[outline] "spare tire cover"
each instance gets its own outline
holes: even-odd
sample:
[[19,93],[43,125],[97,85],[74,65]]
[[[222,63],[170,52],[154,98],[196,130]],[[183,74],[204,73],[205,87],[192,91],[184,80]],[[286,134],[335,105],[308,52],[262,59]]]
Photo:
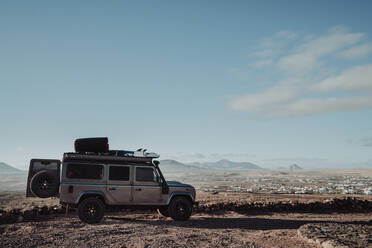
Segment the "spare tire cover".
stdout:
[[59,186],[59,182],[57,176],[50,172],[46,170],[42,170],[44,171],[40,171],[33,176],[30,182],[30,188],[32,193],[37,196],[41,198],[46,198],[54,196],[56,196],[58,192]]

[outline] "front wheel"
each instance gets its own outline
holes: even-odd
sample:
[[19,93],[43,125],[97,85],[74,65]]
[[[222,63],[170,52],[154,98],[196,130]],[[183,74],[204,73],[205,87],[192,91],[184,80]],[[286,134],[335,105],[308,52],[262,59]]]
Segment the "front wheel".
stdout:
[[95,198],[87,198],[80,202],[78,206],[78,214],[81,221],[91,224],[95,223],[99,223],[102,219],[104,215],[104,206],[103,202],[99,199]]
[[184,221],[189,219],[192,213],[192,203],[187,198],[183,197],[178,197],[173,199],[169,205],[169,214],[172,219],[179,221]]

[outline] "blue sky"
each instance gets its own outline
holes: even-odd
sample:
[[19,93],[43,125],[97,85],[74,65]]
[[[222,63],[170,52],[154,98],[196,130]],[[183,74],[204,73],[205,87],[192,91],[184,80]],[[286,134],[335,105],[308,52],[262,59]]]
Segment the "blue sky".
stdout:
[[184,162],[201,161],[212,161],[225,158],[237,161],[250,161],[265,167],[278,167],[296,163],[304,167],[372,167],[372,64],[371,1],[126,1],[0,1],[0,160],[20,168],[26,168],[30,158],[61,158],[63,152],[73,150],[73,139],[80,137],[109,136],[111,147],[117,149],[145,147],[161,154],[161,158],[173,158]]

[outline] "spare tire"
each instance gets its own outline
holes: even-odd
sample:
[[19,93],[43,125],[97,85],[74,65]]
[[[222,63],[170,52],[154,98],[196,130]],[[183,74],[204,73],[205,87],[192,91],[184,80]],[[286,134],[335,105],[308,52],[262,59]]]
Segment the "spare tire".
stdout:
[[41,198],[46,198],[54,196],[56,196],[58,192],[59,186],[59,181],[57,176],[51,172],[46,170],[42,170],[42,171],[37,172],[32,178],[30,182],[30,188],[32,193],[37,196]]

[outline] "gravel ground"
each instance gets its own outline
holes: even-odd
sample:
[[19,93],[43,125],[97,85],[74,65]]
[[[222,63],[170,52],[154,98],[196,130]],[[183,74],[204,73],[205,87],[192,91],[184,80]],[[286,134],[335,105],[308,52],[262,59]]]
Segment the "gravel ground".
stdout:
[[310,242],[315,243],[321,244],[324,248],[341,247],[359,247],[372,248],[372,227],[371,223],[365,224],[354,224],[332,223],[324,223],[322,224],[307,224],[299,228],[298,231],[299,236]]
[[113,214],[106,216],[102,223],[94,225],[88,225],[83,223],[73,214],[67,217],[58,215],[36,222],[25,222],[6,225],[0,225],[0,247],[128,247],[248,247],[265,247],[269,248],[276,247],[321,247],[320,244],[308,242],[297,234],[297,229],[304,225],[333,223],[338,224],[349,224],[370,226],[372,221],[372,215],[359,214],[283,214],[248,216],[230,212],[223,215],[203,215],[199,214],[192,216],[191,220],[184,222],[176,222],[168,218],[162,217],[155,213],[134,213],[130,212],[126,214]]
[[[267,208],[272,203],[288,203],[300,206],[296,202],[311,206],[313,201],[326,202],[326,209],[336,196],[304,196],[257,194],[224,194],[214,195],[200,193],[197,199],[202,203],[198,213],[194,214],[188,222],[177,222],[150,211],[126,211],[119,213],[107,213],[101,224],[89,225],[81,222],[73,211],[67,217],[59,210],[57,198],[42,199],[38,198],[26,198],[22,195],[0,195],[0,209],[7,211],[14,209],[32,211],[38,208],[37,218],[23,218],[23,222],[11,224],[0,224],[0,247],[147,247],[252,247],[265,247],[269,248],[283,247],[287,248],[296,247],[335,247],[329,245],[335,244],[341,247],[367,247],[371,245],[371,235],[372,215],[368,203],[363,211],[356,209],[362,202],[358,200],[336,201],[336,205],[342,208],[346,206],[349,212],[331,213],[298,212],[292,211],[285,213],[278,208],[270,214],[264,211],[257,213],[248,209],[241,211],[241,203],[246,203],[258,202],[261,210]],[[357,199],[370,201],[372,196],[364,196]],[[57,205],[58,211],[49,211]],[[44,208],[48,209],[47,214],[43,213]],[[345,199],[343,195],[336,198]],[[238,211],[228,211],[233,208]]]

